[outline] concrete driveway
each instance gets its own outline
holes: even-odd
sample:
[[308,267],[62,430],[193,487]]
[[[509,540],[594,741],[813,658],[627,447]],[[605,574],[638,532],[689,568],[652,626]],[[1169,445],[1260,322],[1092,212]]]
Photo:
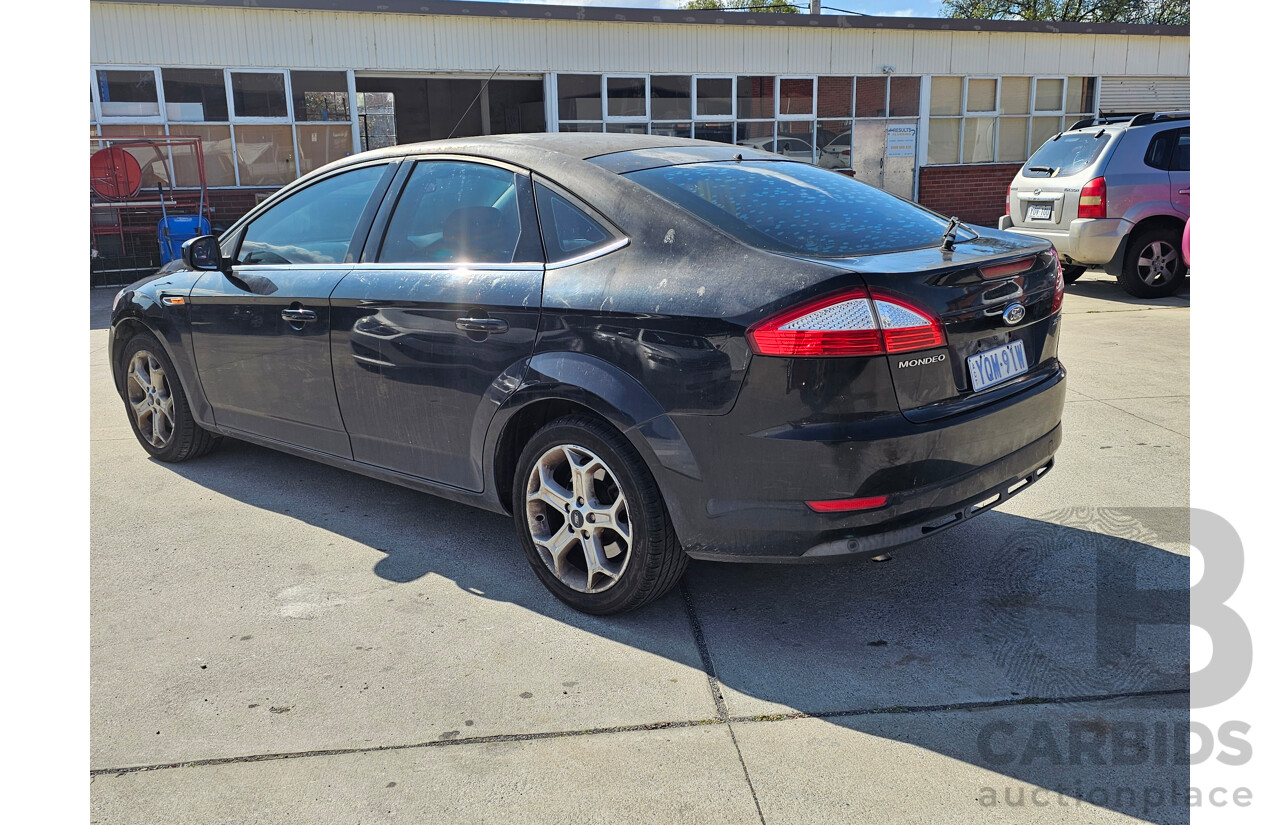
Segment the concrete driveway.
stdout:
[[550,596],[531,574],[507,519],[236,441],[195,463],[171,466],[151,461],[135,441],[107,376],[105,319],[112,291],[94,291],[91,318],[91,821],[104,823],[343,822],[727,822],[1185,822],[1188,769],[1173,757],[1188,715],[1189,296],[1145,302],[1127,297],[1111,279],[1090,273],[1067,290],[1062,356],[1070,372],[1064,443],[1052,473],[996,512],[892,554],[892,560],[806,568],[693,563],[682,587],[639,613],[604,620],[574,613]]

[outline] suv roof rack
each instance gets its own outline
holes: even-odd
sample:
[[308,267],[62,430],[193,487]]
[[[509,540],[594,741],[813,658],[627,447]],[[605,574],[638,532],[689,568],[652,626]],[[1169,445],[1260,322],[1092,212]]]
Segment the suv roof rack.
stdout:
[[1185,120],[1190,120],[1190,112],[1185,110],[1175,111],[1132,113],[1115,113],[1098,117],[1088,117],[1077,121],[1065,130],[1070,131],[1078,129],[1115,124],[1126,124],[1130,126],[1139,126],[1159,122]]
[[1071,125],[1066,131],[1070,131],[1081,128],[1085,128],[1093,126],[1128,122],[1133,116],[1128,114],[1121,116],[1088,117],[1080,120]]
[[1185,110],[1181,111],[1151,112],[1139,114],[1131,119],[1128,125],[1133,126],[1138,126],[1158,122],[1167,121],[1190,120],[1190,112]]

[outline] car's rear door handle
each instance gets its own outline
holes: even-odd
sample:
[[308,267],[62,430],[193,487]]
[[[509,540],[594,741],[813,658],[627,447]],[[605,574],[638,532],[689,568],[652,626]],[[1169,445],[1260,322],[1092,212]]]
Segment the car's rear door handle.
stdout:
[[318,320],[317,312],[311,310],[290,308],[285,308],[281,313],[282,319],[294,323],[306,323]]
[[1187,189],[1183,189],[1179,190],[1179,194],[1185,195],[1189,195],[1189,188]]
[[510,327],[505,320],[491,318],[458,318],[455,323],[457,328],[462,331],[495,334],[506,333]]

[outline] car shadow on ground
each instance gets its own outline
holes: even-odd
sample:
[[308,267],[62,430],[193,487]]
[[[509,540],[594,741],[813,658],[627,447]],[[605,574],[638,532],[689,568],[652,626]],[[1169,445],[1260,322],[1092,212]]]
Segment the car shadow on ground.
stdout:
[[1165,298],[1141,298],[1130,295],[1121,287],[1116,278],[1099,269],[1092,269],[1087,271],[1074,283],[1067,285],[1067,295],[1138,307],[1189,307],[1190,295],[1190,275],[1185,279],[1175,295]]
[[[1155,822],[1188,822],[1187,808],[1171,794],[1188,787],[1189,559],[1153,545],[1186,540],[1189,530],[1176,512],[1062,510],[1038,521],[995,512],[893,553],[889,562],[856,561],[815,567],[692,563],[682,588],[634,614],[604,618],[581,615],[552,598],[529,569],[509,519],[234,440],[225,440],[219,451],[199,461],[166,467],[192,482],[256,508],[278,512],[381,551],[369,578],[408,584],[432,573],[476,598],[512,603],[582,631],[713,672],[730,718],[744,725],[748,737],[785,731],[771,722],[799,714],[823,718],[827,735],[802,741],[792,756],[799,771],[830,748],[851,798],[927,792],[909,785],[920,773],[884,771],[885,753],[910,762],[913,745],[989,771],[966,799],[989,807],[1075,805],[1074,797]],[[848,761],[848,742],[832,744],[856,731],[881,767],[875,779]],[[1061,791],[1063,796],[1037,794],[1027,785]],[[690,637],[703,640],[693,655]]]

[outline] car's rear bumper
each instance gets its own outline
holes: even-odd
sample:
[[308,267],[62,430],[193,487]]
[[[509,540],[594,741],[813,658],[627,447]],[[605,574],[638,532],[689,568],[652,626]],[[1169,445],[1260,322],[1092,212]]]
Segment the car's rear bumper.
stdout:
[[[1065,371],[1058,364],[1043,379],[1019,393],[968,413],[921,424],[902,417],[855,422],[846,427],[815,426],[810,434],[802,423],[785,434],[726,436],[725,422],[680,420],[679,426],[704,472],[700,484],[686,477],[663,478],[679,539],[693,558],[753,562],[809,562],[882,551],[962,522],[1008,498],[1045,474],[1061,441],[1061,414],[1065,397]],[[888,503],[879,509],[842,513],[813,513],[805,501],[888,495]]]
[[1023,226],[1015,226],[1011,217],[1007,215],[1000,217],[999,228],[1014,233],[1046,240],[1052,243],[1059,254],[1068,263],[1088,265],[1105,265],[1113,260],[1133,226],[1131,222],[1121,219],[1077,219],[1072,221],[1066,231],[1062,230]]

